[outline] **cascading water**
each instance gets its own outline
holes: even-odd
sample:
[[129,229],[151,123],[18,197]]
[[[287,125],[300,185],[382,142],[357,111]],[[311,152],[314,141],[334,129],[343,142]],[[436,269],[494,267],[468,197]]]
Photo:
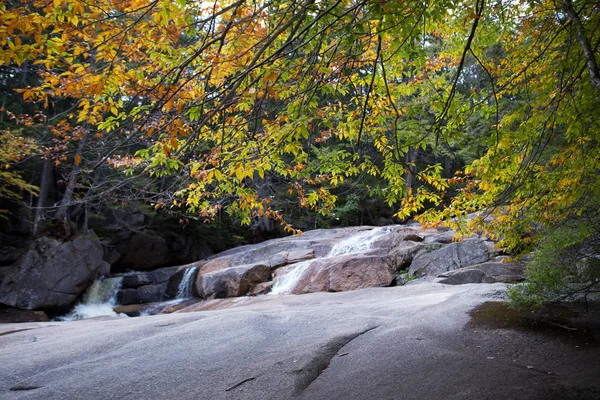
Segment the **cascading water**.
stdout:
[[189,299],[193,297],[193,290],[194,278],[196,274],[198,267],[194,267],[186,270],[178,287],[178,293],[176,298],[182,300]]
[[277,278],[269,294],[277,295],[280,294],[289,294],[294,288],[305,272],[314,260],[310,260],[294,264],[284,268],[287,270],[285,274]]
[[366,252],[371,249],[374,243],[379,239],[391,231],[391,227],[382,227],[358,232],[343,240],[335,244],[328,253],[327,257],[341,256],[342,255]]
[[[348,254],[363,253],[371,249],[376,242],[388,233],[392,231],[392,227],[383,227],[361,231],[355,233],[337,243],[331,248],[326,257],[336,257]],[[299,282],[310,265],[315,260],[309,260],[285,267],[284,274],[276,278],[275,282],[269,294],[277,295],[280,294],[290,294]]]
[[79,304],[68,314],[60,319],[66,321],[76,320],[101,316],[117,316],[113,309],[116,303],[118,290],[121,289],[122,277],[114,277],[96,280],[84,295],[84,300]]

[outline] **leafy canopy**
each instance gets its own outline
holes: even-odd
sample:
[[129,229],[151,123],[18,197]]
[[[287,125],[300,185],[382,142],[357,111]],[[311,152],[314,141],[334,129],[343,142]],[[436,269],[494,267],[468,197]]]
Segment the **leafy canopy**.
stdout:
[[[420,218],[425,222],[454,224],[472,211],[489,210],[498,216],[490,225],[475,218],[465,229],[483,229],[504,240],[504,246],[516,248],[524,234],[532,234],[536,224],[551,224],[575,211],[585,198],[600,195],[597,177],[599,168],[598,67],[592,62],[598,55],[600,13],[594,1],[435,1],[311,0],[223,1],[149,0],[33,1],[10,1],[0,6],[0,41],[3,65],[32,65],[39,77],[39,84],[21,90],[23,100],[46,112],[61,100],[70,99],[75,105],[63,115],[54,133],[67,141],[84,141],[90,149],[103,149],[93,162],[71,153],[73,165],[89,172],[107,162],[131,174],[144,173],[170,182],[155,207],[181,207],[209,218],[223,209],[240,217],[245,224],[255,215],[286,221],[280,211],[271,207],[272,199],[260,191],[261,182],[277,179],[287,182],[290,193],[298,196],[298,205],[328,213],[336,206],[335,188],[349,179],[359,186],[366,176],[376,176],[380,183],[366,188],[395,208],[398,217],[405,218],[427,210]],[[474,144],[482,149],[480,156],[453,178],[434,159],[456,156],[457,147]],[[435,154],[432,164],[416,173],[420,185],[406,183],[414,164],[406,158],[415,147]]]

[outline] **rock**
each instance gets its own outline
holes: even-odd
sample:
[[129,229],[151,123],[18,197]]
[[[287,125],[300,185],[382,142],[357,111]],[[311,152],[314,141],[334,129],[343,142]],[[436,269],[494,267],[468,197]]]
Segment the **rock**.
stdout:
[[121,305],[125,305],[140,304],[141,302],[138,294],[136,289],[123,289],[118,291],[117,296],[117,304]]
[[405,241],[403,240],[388,253],[390,271],[396,278],[399,284],[398,279],[401,279],[399,275],[405,275],[414,257],[421,248],[420,244],[413,241]]
[[117,302],[121,305],[126,305],[143,303],[158,302],[168,297],[167,290],[170,280],[178,271],[179,267],[166,267],[149,272],[130,274],[123,276],[121,287],[117,295]]
[[115,250],[121,255],[115,263],[120,270],[130,269],[133,270],[148,270],[167,265],[171,261],[171,257],[169,253],[169,248],[164,238],[157,235],[144,232],[145,233],[136,233],[130,236],[128,240],[120,242]]
[[214,297],[215,298],[222,298],[242,296],[246,294],[253,285],[268,281],[271,276],[271,266],[263,264],[251,264],[227,268],[212,272],[199,274],[196,281],[196,289],[199,297],[204,298]]
[[27,237],[18,236],[0,232],[0,266],[10,266],[16,262],[24,256],[28,249],[29,241]]
[[456,232],[452,230],[451,230],[440,233],[436,235],[429,236],[424,239],[424,242],[428,243],[437,242],[435,243],[448,244],[453,243],[453,241],[455,237]]
[[97,276],[100,269],[104,267],[102,256],[103,251],[99,240],[94,236],[80,236],[71,241],[63,242],[45,236],[34,241],[23,258],[13,265],[6,274],[0,286],[0,302],[13,307],[31,310],[38,309],[68,308]]
[[113,310],[118,314],[124,314],[131,317],[136,317],[142,315],[142,314],[148,306],[147,304],[132,304],[128,305],[122,305],[114,307]]
[[98,276],[102,276],[107,277],[110,275],[111,269],[111,265],[107,262],[104,261],[98,272]]
[[272,269],[278,268],[287,265],[292,264],[306,260],[315,258],[315,254],[314,249],[301,249],[299,250],[293,250],[289,252],[281,252],[276,254],[269,259],[269,264]]
[[259,283],[255,285],[248,291],[247,295],[249,296],[253,296],[268,293],[271,289],[274,283],[273,281],[269,281],[267,282]]
[[402,238],[403,241],[421,242],[424,240],[423,237],[420,236],[415,234],[409,234]]
[[161,302],[163,299],[167,284],[165,281],[164,283],[152,285],[146,285],[136,289],[140,304],[141,303]]
[[479,239],[468,239],[461,242],[456,242],[446,245],[433,243],[423,246],[421,250],[415,255],[409,269],[409,276],[417,276],[432,275],[436,276],[445,272],[466,267],[484,262],[490,260],[490,252],[485,242]]
[[49,321],[48,315],[43,311],[20,310],[18,309],[10,308],[8,309],[0,309],[0,323],[11,323],[34,322],[42,322]]
[[316,260],[311,263],[290,292],[293,294],[299,294],[317,292],[335,292],[346,291],[369,287],[374,287],[389,286],[392,282],[394,278],[389,269],[388,265],[383,257],[373,256],[348,256],[327,260]]
[[144,285],[157,284],[166,282],[178,271],[179,267],[165,267],[150,272],[140,273],[131,274],[123,276],[122,285],[122,289],[132,288],[136,288]]
[[113,235],[110,241],[105,244],[106,249],[105,258],[113,267],[115,272],[123,272],[128,270],[141,271],[152,270],[170,265],[179,265],[196,261],[211,255],[211,251],[203,241],[193,235],[189,236],[167,230],[156,232],[149,229],[135,233],[123,232]]
[[472,283],[482,283],[513,282],[525,280],[525,268],[523,264],[519,263],[488,262],[448,272],[439,276],[446,278],[439,282],[454,285]]

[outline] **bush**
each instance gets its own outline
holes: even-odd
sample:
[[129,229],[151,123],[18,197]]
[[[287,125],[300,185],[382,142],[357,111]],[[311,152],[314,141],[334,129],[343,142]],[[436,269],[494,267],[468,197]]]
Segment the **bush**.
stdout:
[[515,285],[509,288],[508,295],[514,306],[540,306],[546,303],[573,300],[600,291],[600,219],[597,209],[575,218],[570,218],[561,224],[550,229],[544,234],[532,256],[531,262],[527,268],[527,282]]

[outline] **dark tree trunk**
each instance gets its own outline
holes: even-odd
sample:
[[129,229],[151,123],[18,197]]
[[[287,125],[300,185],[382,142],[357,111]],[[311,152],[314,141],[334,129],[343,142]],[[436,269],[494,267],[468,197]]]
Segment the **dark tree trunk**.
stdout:
[[50,181],[51,183],[53,164],[51,156],[47,156],[44,160],[38,200],[35,215],[33,229],[33,234],[35,235],[38,233],[40,221],[44,218],[45,214],[45,208],[47,201],[48,196],[50,189]]

